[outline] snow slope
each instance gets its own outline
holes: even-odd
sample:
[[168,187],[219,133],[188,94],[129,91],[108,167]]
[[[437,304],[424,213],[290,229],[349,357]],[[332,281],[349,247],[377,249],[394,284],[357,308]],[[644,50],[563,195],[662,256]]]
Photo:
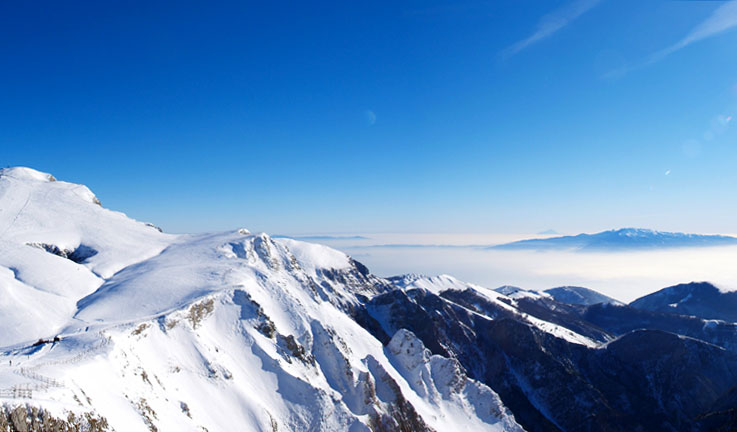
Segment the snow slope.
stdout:
[[108,278],[123,268],[156,255],[176,238],[145,224],[131,220],[123,214],[104,209],[91,191],[84,186],[58,181],[50,175],[26,168],[0,169],[0,282],[5,289],[0,304],[0,316],[8,318],[13,324],[9,330],[0,333],[0,346],[52,336],[61,329],[76,310],[76,302],[84,296],[93,292]]
[[[404,289],[424,289],[436,294],[448,289],[459,290],[471,289],[476,290],[488,290],[476,284],[467,283],[449,275],[428,276],[415,274],[407,274],[388,278],[393,283],[397,286]],[[493,293],[488,294],[493,295]]]
[[[278,431],[456,430],[460,428],[491,431],[522,430],[491,389],[467,377],[451,359],[431,355],[407,333],[399,333],[387,347],[352,319],[351,312],[363,299],[395,289],[391,282],[370,275],[367,269],[344,254],[325,247],[241,230],[214,234],[173,236],[104,208],[86,187],[54,180],[52,176],[22,167],[0,171],[0,323],[5,330],[0,336],[0,403],[27,402],[62,415],[66,412],[92,412],[106,418],[112,430],[219,431],[234,430]],[[401,352],[405,343],[416,344],[416,351]],[[7,399],[23,390],[22,399]]]
[[577,305],[590,305],[602,303],[613,304],[621,304],[621,302],[590,289],[584,287],[570,286],[563,286],[545,290],[544,292],[560,302]]

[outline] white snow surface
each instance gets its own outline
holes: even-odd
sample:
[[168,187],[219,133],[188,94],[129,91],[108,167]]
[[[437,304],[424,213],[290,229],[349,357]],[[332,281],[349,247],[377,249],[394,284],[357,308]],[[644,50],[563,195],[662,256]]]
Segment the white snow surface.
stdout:
[[[373,295],[372,287],[355,283],[358,270],[348,256],[326,247],[241,231],[199,235],[171,235],[102,207],[87,187],[55,180],[51,175],[26,168],[0,169],[0,321],[0,403],[37,405],[62,415],[66,412],[93,412],[106,418],[114,431],[231,431],[368,431],[372,418],[389,415],[399,396],[409,402],[424,422],[437,431],[455,430],[496,431],[521,429],[492,389],[465,376],[455,360],[430,355],[413,334],[400,330],[387,348],[346,314],[346,307],[357,302],[356,294]],[[13,389],[27,389],[31,398],[8,399]],[[407,344],[414,344],[416,350],[405,352]]]
[[519,299],[526,298],[530,299],[537,300],[545,298],[552,299],[552,297],[549,293],[534,290],[530,290],[514,286],[509,285],[505,285],[494,289],[494,291],[503,294],[508,297],[514,299]]
[[[0,305],[0,315],[10,323],[0,335],[0,346],[52,336],[64,326],[76,310],[76,302],[94,291],[108,278],[121,269],[154,256],[175,240],[175,236],[164,234],[152,227],[128,218],[123,214],[102,208],[92,192],[86,186],[57,181],[50,175],[27,168],[10,168],[0,170],[0,281],[4,290]],[[42,245],[68,251],[86,248],[97,252],[80,264],[46,251]]]
[[462,281],[452,276],[444,274],[433,276],[429,276],[414,274],[408,274],[389,278],[398,286],[405,289],[423,289],[431,292],[437,294],[449,289],[462,291],[466,289],[481,290],[486,289],[476,285]]

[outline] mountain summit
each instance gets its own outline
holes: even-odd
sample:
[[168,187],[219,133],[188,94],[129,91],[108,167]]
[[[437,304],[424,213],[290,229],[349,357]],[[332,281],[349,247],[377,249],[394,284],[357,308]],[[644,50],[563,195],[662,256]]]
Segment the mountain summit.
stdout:
[[623,250],[718,246],[737,245],[737,238],[723,235],[708,235],[667,232],[636,228],[624,228],[591,234],[580,234],[573,236],[564,236],[523,240],[492,246],[491,249],[520,250],[541,250],[610,251]]

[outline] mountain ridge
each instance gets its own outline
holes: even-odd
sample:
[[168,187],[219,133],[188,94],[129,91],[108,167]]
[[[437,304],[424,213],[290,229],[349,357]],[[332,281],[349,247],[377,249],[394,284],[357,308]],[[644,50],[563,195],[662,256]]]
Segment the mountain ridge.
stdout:
[[639,228],[621,228],[590,234],[583,233],[573,236],[563,236],[527,239],[491,246],[490,249],[511,250],[561,250],[584,251],[608,251],[646,249],[655,249],[689,247],[700,247],[737,245],[737,237],[722,235],[691,234],[674,232],[664,232]]

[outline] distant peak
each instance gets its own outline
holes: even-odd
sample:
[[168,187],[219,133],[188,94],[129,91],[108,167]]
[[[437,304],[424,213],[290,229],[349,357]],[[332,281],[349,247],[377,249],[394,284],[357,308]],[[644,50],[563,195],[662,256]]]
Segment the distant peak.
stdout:
[[704,291],[721,292],[721,290],[715,285],[710,282],[706,281],[693,281],[691,282],[678,284],[664,288],[663,290],[672,291],[682,290],[687,291]]
[[[623,228],[611,230],[612,232],[629,236],[648,236],[660,234],[662,232],[655,230],[651,229],[637,228],[627,227],[629,228]],[[673,234],[671,233],[665,233],[668,234]]]
[[527,239],[499,245],[491,247],[504,249],[561,250],[610,250],[643,249],[733,245],[737,244],[737,238],[723,235],[711,235],[658,231],[650,229],[626,227],[591,234],[583,233],[573,236],[564,236]]
[[508,285],[504,285],[494,289],[497,292],[504,295],[509,295],[524,291],[527,291],[522,288],[516,286]]
[[386,278],[392,281],[403,281],[409,283],[422,279],[428,279],[431,277],[426,275],[417,273],[406,273],[408,274],[397,275]]
[[10,177],[21,180],[52,182],[56,181],[56,179],[53,175],[30,168],[26,167],[11,167],[9,168],[0,169],[0,177]]
[[562,286],[545,290],[544,292],[552,296],[557,301],[564,303],[582,305],[591,305],[600,303],[613,304],[621,304],[619,301],[588,288],[577,286]]

